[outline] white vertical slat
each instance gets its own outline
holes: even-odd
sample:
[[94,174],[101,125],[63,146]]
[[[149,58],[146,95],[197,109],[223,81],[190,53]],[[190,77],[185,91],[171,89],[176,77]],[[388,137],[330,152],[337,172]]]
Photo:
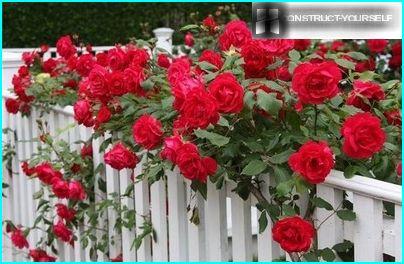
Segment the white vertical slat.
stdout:
[[383,214],[382,215],[383,206],[381,201],[354,193],[354,211],[356,214],[356,219],[354,231],[354,255],[355,261],[383,261],[382,236]]
[[[320,229],[319,227],[317,234],[318,238],[318,245],[321,249],[327,247],[332,248],[335,244],[343,242],[343,225],[342,221],[333,211],[329,211],[321,208],[317,208],[315,213],[316,213],[317,222],[316,224],[317,228],[321,223]],[[343,199],[343,191],[329,187],[325,185],[317,185],[317,196],[323,199],[332,205],[334,209],[341,207]]]
[[184,184],[183,177],[179,172],[178,168],[176,168],[172,171],[166,171],[167,178],[168,196],[168,209],[169,213],[168,217],[169,221],[169,249],[170,261],[185,261],[188,259],[187,250],[187,226],[185,192],[185,188]]
[[[136,261],[136,253],[135,249],[131,249],[132,242],[135,238],[135,228],[129,229],[123,226],[122,229],[122,253],[124,261]],[[120,192],[122,196],[126,192],[127,187],[133,184],[131,179],[132,171],[133,170],[125,169],[120,171],[119,175],[120,179]],[[133,191],[131,197],[123,197],[121,200],[122,206],[126,206],[129,210],[134,210],[134,206]]]
[[232,192],[230,186],[228,186],[228,192],[231,199],[232,237],[232,251],[233,261],[252,261],[252,244],[251,221],[251,202],[250,197],[245,201],[239,197],[236,193]]
[[[13,197],[12,194],[12,189],[13,187],[12,182],[11,175],[8,175],[6,165],[3,160],[3,172],[2,177],[3,183],[7,184],[10,186],[3,190],[5,197],[2,198],[3,214],[3,220],[9,220],[13,221],[12,210],[12,205],[11,207]],[[3,261],[7,262],[13,260],[12,255],[12,244],[9,237],[3,234],[2,238],[3,252]],[[3,110],[2,117],[2,124],[3,128],[9,128],[9,118],[10,114]],[[2,140],[3,146],[10,142],[10,132],[6,131],[8,132],[2,135],[3,136]],[[3,231],[4,233],[4,226]]]
[[167,198],[165,182],[163,179],[158,180],[160,181],[154,182],[150,187],[151,196],[150,194],[151,202],[151,215],[152,225],[157,235],[156,239],[153,243],[152,247],[153,251],[153,261],[168,261],[168,251],[167,228]]
[[[136,233],[141,234],[143,229],[140,229],[144,222],[143,216],[149,216],[149,189],[148,182],[145,180],[135,183],[135,200],[136,222]],[[137,251],[137,261],[152,261],[151,250],[151,243],[150,236],[146,236],[143,240],[141,245]],[[146,162],[147,155],[144,155],[141,160],[134,169],[134,174],[135,180],[138,175],[142,174],[143,163]]]
[[207,241],[207,261],[228,261],[227,251],[228,249],[227,223],[226,212],[226,189],[224,185],[221,190],[216,190],[215,185],[208,180],[207,187],[206,218],[206,225],[207,231],[206,235]]
[[395,207],[395,215],[394,224],[395,242],[395,262],[401,262],[402,258],[402,206],[396,204]]
[[[206,232],[205,223],[205,202],[201,194],[198,192],[195,193],[190,186],[190,182],[188,182],[186,187],[187,193],[187,203],[190,209],[188,213],[188,243],[189,261],[206,261],[206,245],[205,230]],[[198,225],[190,221],[194,208],[197,210],[199,221]]]
[[[108,213],[108,221],[109,243],[109,250],[110,258],[114,258],[122,253],[121,242],[121,237],[118,231],[119,230],[115,230],[116,220],[118,217],[117,212],[114,208],[110,206],[107,211]],[[106,168],[107,198],[117,203],[120,201],[119,195],[120,191],[119,182],[119,172],[111,167],[107,165]],[[113,197],[112,193],[118,194],[118,196]]]
[[[267,214],[268,221],[268,225],[265,230],[261,233],[258,232],[257,240],[258,256],[258,261],[271,261],[275,259],[280,259],[280,249],[279,244],[273,241],[272,236],[272,228],[273,224],[269,216]],[[271,185],[270,175],[266,174],[261,176],[262,183],[260,185],[261,191],[264,197],[268,200],[270,199],[269,189],[270,183]],[[257,210],[259,218],[261,213]]]
[[[98,138],[93,140],[92,146],[93,148],[93,154],[94,152],[93,158],[94,170],[96,170],[99,164],[105,164],[103,157],[104,153],[100,151],[100,146],[104,139],[102,136]],[[99,184],[99,179],[105,180],[105,172],[106,171],[103,170],[95,175],[95,180],[94,184],[95,186],[95,201],[97,205],[102,201],[106,199],[106,194],[100,189]],[[103,240],[104,235],[109,236],[102,230],[107,229],[107,216],[105,213],[102,215],[100,215],[97,225],[96,235],[97,243]],[[103,261],[107,261],[108,259],[105,253],[97,249],[96,255],[97,261],[101,262]]]

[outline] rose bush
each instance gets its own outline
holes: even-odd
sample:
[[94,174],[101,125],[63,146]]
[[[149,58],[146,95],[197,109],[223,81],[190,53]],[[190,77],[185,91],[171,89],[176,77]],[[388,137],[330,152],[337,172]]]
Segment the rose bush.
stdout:
[[[376,40],[323,42],[314,40],[255,40],[245,22],[234,20],[225,25],[218,25],[213,17],[209,16],[202,23],[183,27],[185,44],[182,56],[173,56],[155,48],[154,40],[132,42],[126,45],[117,45],[106,53],[76,52],[78,48],[70,36],[62,36],[56,45],[60,58],[43,61],[42,50],[23,55],[24,64],[13,79],[13,90],[18,99],[7,99],[6,109],[13,114],[19,111],[27,116],[31,105],[46,110],[55,105],[74,105],[74,117],[78,124],[94,128],[89,142],[82,142],[82,151],[72,151],[66,143],[56,142],[47,131],[46,124],[40,123],[41,139],[45,146],[41,153],[56,153],[56,160],[41,154],[23,164],[24,171],[30,178],[38,178],[60,201],[55,208],[48,207],[39,211],[41,220],[47,227],[47,246],[51,246],[55,238],[70,244],[75,238],[73,231],[86,213],[94,220],[108,207],[116,208],[113,200],[106,200],[92,209],[87,205],[96,195],[90,191],[94,185],[91,141],[113,131],[114,136],[103,141],[100,151],[106,151],[103,157],[106,165],[117,170],[132,169],[143,159],[143,173],[136,180],[147,179],[150,183],[167,178],[165,171],[177,166],[184,177],[189,180],[194,191],[206,196],[206,183],[211,180],[219,189],[228,181],[236,183],[233,191],[245,200],[252,194],[258,201],[260,231],[265,230],[269,219],[274,222],[273,239],[296,260],[331,260],[335,257],[332,249],[319,249],[314,241],[316,229],[322,225],[313,217],[314,207],[326,208],[332,214],[344,210],[350,217],[343,220],[353,220],[355,215],[349,208],[334,208],[316,195],[316,184],[324,182],[332,169],[342,170],[347,178],[357,174],[401,184],[401,155],[401,41]],[[28,247],[24,239],[34,227],[25,227],[26,235],[22,235],[22,229],[7,221],[13,228],[13,242],[18,247]],[[54,260],[40,244],[32,248],[29,255],[35,260]],[[273,199],[267,200],[262,194],[262,182],[269,180],[275,184],[268,189]],[[58,220],[51,221],[44,217],[45,212],[53,211]],[[299,200],[306,196],[308,202],[306,211],[299,207]],[[83,234],[82,245],[87,246],[89,234]],[[127,220],[134,214],[133,210],[126,210]],[[146,236],[152,234],[152,229],[144,228]],[[94,246],[98,249],[104,249],[101,243]],[[102,165],[94,173],[105,169]]]

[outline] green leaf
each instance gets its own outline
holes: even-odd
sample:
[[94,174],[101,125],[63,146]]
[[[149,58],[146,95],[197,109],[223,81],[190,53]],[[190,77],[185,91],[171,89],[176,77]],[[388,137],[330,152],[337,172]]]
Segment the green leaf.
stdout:
[[357,170],[356,166],[350,165],[348,165],[344,170],[344,177],[348,179],[353,177],[357,171]]
[[352,58],[356,60],[366,60],[369,58],[364,54],[360,52],[352,51],[345,54]]
[[265,170],[267,165],[263,161],[259,160],[251,160],[244,168],[241,174],[247,175],[249,176],[253,176],[261,173]]
[[251,91],[247,91],[244,96],[244,104],[250,109],[252,109],[255,103],[254,98],[254,93]]
[[221,147],[229,143],[230,138],[229,138],[213,132],[209,132],[205,130],[199,129],[197,130],[195,130],[194,133],[198,138],[203,138],[209,140],[212,144],[216,146]]
[[281,109],[282,105],[282,101],[277,99],[276,97],[276,93],[267,93],[263,90],[259,90],[257,93],[257,103],[260,108],[274,116],[278,116],[279,110]]
[[351,241],[347,240],[343,241],[345,242],[339,243],[334,245],[333,248],[336,252],[346,252],[352,248],[353,247],[353,243]]
[[217,70],[218,68],[214,65],[208,62],[204,61],[200,62],[198,64],[201,69],[204,70],[208,71]]
[[317,207],[319,208],[323,208],[330,211],[334,209],[333,208],[332,205],[323,199],[319,197],[314,197],[312,199],[312,203]]
[[283,196],[287,194],[292,191],[294,183],[295,182],[290,180],[288,181],[279,183],[277,187],[276,186],[276,191],[279,196]]
[[274,164],[281,164],[287,162],[290,156],[294,151],[295,150],[287,149],[289,150],[285,150],[285,151],[270,157],[269,156],[269,161]]
[[319,261],[317,255],[313,252],[309,252],[307,253],[306,253],[303,255],[304,259],[310,262],[317,262]]
[[354,70],[355,68],[355,63],[347,60],[345,59],[335,59],[335,61],[338,65],[347,69]]
[[334,260],[335,259],[335,255],[332,249],[328,248],[325,248],[321,250],[321,256],[325,261],[330,262]]
[[40,189],[40,190],[34,193],[33,195],[33,199],[38,199],[42,197],[44,192],[43,193],[43,189]]
[[356,215],[355,212],[348,210],[342,209],[344,210],[338,210],[337,212],[337,216],[341,219],[345,221],[352,221],[356,219]]
[[288,216],[292,216],[296,215],[296,213],[294,209],[291,205],[284,204],[283,203],[282,208],[283,215]]
[[262,212],[258,220],[259,226],[259,233],[261,234],[266,228],[268,224],[268,220],[265,212]]
[[155,84],[150,78],[148,79],[147,79],[141,83],[141,87],[145,90],[149,91],[149,90],[153,89],[153,88]]
[[299,52],[294,49],[293,48],[290,52],[289,50],[289,56],[292,61],[297,62],[298,62],[301,57]]
[[199,28],[199,26],[195,24],[191,24],[189,25],[184,26],[179,30],[182,31],[188,31],[190,30]]

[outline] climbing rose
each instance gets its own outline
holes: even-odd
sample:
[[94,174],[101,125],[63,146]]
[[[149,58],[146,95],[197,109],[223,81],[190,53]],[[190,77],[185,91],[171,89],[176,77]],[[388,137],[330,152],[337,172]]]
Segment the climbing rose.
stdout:
[[52,183],[59,180],[62,178],[62,174],[58,171],[56,171],[48,162],[44,162],[38,165],[34,168],[35,172],[38,177],[44,184],[49,184],[47,185],[54,184]]
[[72,231],[64,224],[62,220],[58,220],[57,224],[54,224],[53,227],[53,233],[64,242],[70,242],[70,241],[72,237]]
[[300,102],[304,104],[322,104],[326,99],[330,99],[337,95],[339,91],[338,84],[342,77],[337,64],[331,61],[325,61],[327,62],[313,63],[308,62],[300,64],[294,70],[292,81],[292,89],[297,95]]
[[219,40],[219,45],[221,50],[224,51],[229,50],[231,46],[233,46],[237,48],[239,48],[252,39],[252,35],[247,25],[244,21],[238,20],[233,20],[226,25],[222,34],[220,35]]
[[370,111],[371,106],[366,103],[363,98],[367,98],[371,104],[374,101],[379,101],[385,99],[385,94],[381,86],[375,82],[355,80],[353,84],[353,91],[348,95],[347,102],[348,105],[352,105],[365,111]]
[[81,153],[80,153],[82,158],[88,157],[92,158],[93,153],[92,146],[91,144],[85,144],[81,149]]
[[68,222],[72,221],[75,217],[76,212],[74,209],[70,208],[69,209],[66,205],[58,203],[58,204],[54,205],[56,206],[56,209],[57,215],[63,219],[64,219]]
[[111,112],[107,106],[103,105],[98,112],[95,120],[96,126],[97,127],[101,124],[108,122],[110,119],[112,114],[111,113]]
[[54,181],[52,185],[52,190],[56,197],[60,198],[61,199],[65,198],[69,198],[69,183],[66,181],[61,179],[57,179],[59,180]]
[[210,33],[214,33],[215,29],[216,31],[217,25],[214,19],[211,15],[207,16],[202,22],[203,26],[204,26],[208,29]]
[[157,58],[157,62],[158,66],[162,67],[163,68],[168,68],[170,65],[171,64],[169,59],[167,55],[162,53],[160,54],[159,54]]
[[243,106],[244,90],[242,86],[238,82],[236,78],[232,73],[227,72],[219,75],[209,84],[208,89],[210,93],[216,99],[218,107],[219,112],[224,113],[238,113],[242,110]]
[[307,181],[312,184],[317,184],[323,182],[329,174],[331,170],[334,166],[334,159],[332,151],[329,147],[326,142],[319,142],[309,141],[300,147],[300,149],[289,157],[289,165],[293,171],[299,174]]
[[374,53],[379,53],[383,51],[386,47],[388,43],[388,41],[384,39],[369,39],[371,40],[367,40],[367,45],[370,51]]
[[269,57],[267,52],[264,47],[263,41],[259,40],[253,40],[246,42],[241,48],[240,54],[244,60],[243,68],[244,67],[246,78],[255,78],[264,77],[267,71],[266,68],[270,63]]
[[90,72],[88,77],[89,85],[89,89],[91,93],[91,95],[95,97],[95,98],[102,99],[109,95],[109,89],[108,85],[109,81],[108,76],[109,78],[108,72],[105,68],[99,65],[95,65]]
[[401,120],[401,111],[398,109],[391,109],[393,110],[389,110],[383,113],[386,118],[388,123],[392,125],[399,126],[401,126],[402,121]]
[[18,100],[10,98],[8,98],[5,103],[6,109],[8,113],[15,114],[18,112],[20,106],[20,102]]
[[56,257],[51,256],[46,253],[47,252],[41,249],[30,249],[29,252],[29,257],[31,257],[34,262],[54,262],[56,261]]
[[192,34],[193,33],[188,32],[185,36],[184,41],[185,45],[186,45],[190,47],[192,47],[194,44],[194,38]]
[[390,68],[395,69],[399,67],[401,67],[402,61],[402,44],[401,40],[394,43],[391,48],[392,54],[392,56],[389,61],[389,66]]
[[162,138],[163,134],[162,126],[161,122],[152,116],[146,114],[137,119],[132,128],[133,137],[136,143],[149,150],[155,148],[160,142]]
[[146,79],[146,76],[142,67],[134,65],[132,65],[124,70],[123,75],[124,73],[123,81],[124,79],[124,85],[126,92],[132,93],[137,95],[140,96],[144,96],[145,94],[145,90],[141,87],[141,83]]
[[111,70],[115,71],[119,70],[123,70],[126,66],[127,63],[126,59],[126,55],[124,51],[120,47],[117,47],[110,49],[107,54],[107,58],[109,66],[110,66]]
[[287,217],[280,220],[275,223],[272,229],[273,239],[280,244],[281,248],[288,252],[304,252],[310,249],[315,230],[314,229],[311,223],[305,220],[298,216],[292,217]]
[[177,152],[178,150],[183,144],[182,140],[180,136],[172,136],[164,139],[164,142],[163,149],[160,154],[161,158],[163,159],[167,159],[174,163],[176,163]]
[[69,58],[76,53],[76,48],[73,44],[70,36],[68,35],[67,35],[59,38],[56,44],[57,53],[64,58],[67,59]]
[[171,86],[174,86],[181,80],[190,73],[190,67],[191,67],[189,59],[183,57],[183,58],[176,59],[170,66],[168,69],[167,74],[167,78]]
[[94,59],[92,54],[86,54],[79,56],[76,66],[76,71],[83,77],[87,77],[92,69],[96,63]]
[[35,172],[35,168],[33,167],[34,168],[30,168],[28,162],[24,161],[23,163],[22,161],[21,167],[23,171],[27,176],[32,176]]
[[299,51],[303,51],[307,49],[311,44],[311,40],[309,39],[297,39],[295,40],[294,41],[294,49]]
[[86,100],[83,99],[76,102],[73,107],[74,113],[74,117],[78,123],[78,124],[82,124],[88,127],[90,127],[94,124],[93,115],[92,117],[91,107],[90,103]]
[[18,228],[18,229],[13,230],[11,234],[11,238],[12,244],[16,247],[20,249],[23,249],[24,247],[29,248],[29,244],[21,229]]
[[386,135],[381,126],[381,120],[369,113],[358,113],[354,115],[347,118],[343,124],[341,131],[342,136],[344,137],[343,148],[343,152],[348,156],[355,159],[363,159],[370,158],[374,154],[381,150],[386,139]]
[[212,69],[212,71],[216,71],[221,69],[223,65],[223,61],[220,54],[212,50],[206,49],[201,54],[198,60],[199,62],[203,62],[204,61],[209,63],[215,66],[218,69]]
[[130,169],[135,167],[138,161],[138,159],[136,155],[131,151],[126,148],[122,143],[118,143],[113,146],[111,150],[104,154],[104,159],[106,164],[110,165],[113,169],[121,170],[125,168],[129,168]]
[[399,177],[403,176],[402,175],[402,162],[401,161],[397,164],[396,168],[396,172]]
[[70,182],[68,186],[69,190],[69,199],[74,200],[83,200],[86,198],[86,194],[82,185],[79,181],[74,180]]
[[209,157],[201,157],[196,146],[191,143],[184,143],[177,151],[176,163],[184,177],[191,180],[197,180],[201,182],[206,183],[208,175],[212,175],[216,172],[217,168],[217,164],[215,160]]
[[127,92],[124,85],[124,75],[122,71],[115,71],[110,74],[108,79],[109,83],[108,85],[110,94],[116,96],[121,96],[125,94]]

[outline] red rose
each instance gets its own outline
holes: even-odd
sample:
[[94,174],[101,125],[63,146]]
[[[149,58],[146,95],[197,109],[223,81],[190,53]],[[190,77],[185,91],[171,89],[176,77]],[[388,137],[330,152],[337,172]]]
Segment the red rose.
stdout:
[[48,162],[44,162],[38,165],[34,168],[35,172],[38,177],[43,183],[49,185],[54,183],[52,182],[58,181],[62,178],[62,174],[58,171],[54,170],[54,168]]
[[18,69],[18,75],[21,77],[25,77],[29,75],[30,74],[29,69],[27,66],[24,65],[22,66]]
[[54,181],[52,185],[52,190],[56,197],[60,198],[61,199],[65,198],[69,198],[69,184],[67,181],[60,179],[55,181]]
[[311,40],[309,39],[298,39],[294,40],[294,49],[299,51],[303,51],[307,50],[310,46],[311,44]]
[[121,170],[125,168],[129,168],[130,169],[135,167],[138,161],[138,159],[134,153],[126,148],[122,143],[117,143],[117,144],[113,146],[111,150],[104,154],[104,159],[106,164],[110,165],[113,169]]
[[163,68],[168,68],[170,65],[171,64],[169,59],[167,55],[162,53],[161,52],[158,56],[157,61],[158,66],[162,67]]
[[401,161],[397,164],[396,169],[397,176],[398,175],[401,179],[402,173],[402,162]]
[[122,254],[119,255],[114,258],[111,258],[110,261],[113,262],[123,262],[123,258]]
[[185,36],[184,41],[185,45],[186,45],[190,47],[192,47],[194,44],[194,38],[192,34],[193,33],[188,32]]
[[208,89],[210,93],[216,99],[218,107],[218,111],[222,113],[239,113],[243,108],[244,89],[238,82],[236,78],[232,73],[227,72],[219,75],[209,84]]
[[57,224],[54,224],[53,227],[53,233],[64,242],[70,242],[72,238],[72,231],[69,229],[67,227],[63,222],[62,220],[58,220]]
[[286,56],[290,50],[292,50],[294,46],[294,40],[284,39],[265,39],[267,40],[262,40],[262,43],[263,47],[268,54],[272,56],[277,56],[279,57]]
[[132,45],[128,45],[127,58],[131,65],[136,67],[140,67],[142,68],[146,66],[148,61],[150,58],[149,54],[145,49],[137,48],[136,46]]
[[173,105],[174,109],[179,110],[181,109],[186,98],[189,92],[196,89],[200,89],[205,90],[202,78],[200,76],[196,76],[192,77],[187,75],[184,75],[182,79],[178,80],[177,80],[175,85],[172,85],[172,93],[175,99]]
[[25,65],[29,66],[34,63],[35,58],[37,55],[38,54],[34,51],[35,52],[23,52],[22,55],[22,60],[24,61]]
[[222,34],[220,35],[219,40],[219,45],[221,50],[223,51],[228,50],[232,46],[239,48],[248,42],[252,39],[252,35],[247,25],[244,21],[238,20],[233,20],[226,25]]
[[331,170],[334,166],[334,159],[332,151],[329,147],[326,142],[319,142],[309,141],[300,147],[300,149],[289,157],[289,165],[293,171],[299,174],[309,183],[314,184],[322,183],[329,174]]
[[208,49],[202,52],[198,60],[199,62],[203,62],[204,61],[216,66],[217,70],[212,70],[215,71],[219,70],[222,68],[223,64],[223,62],[220,54],[212,50],[208,50]]
[[108,54],[106,53],[100,52],[102,53],[97,53],[95,57],[96,57],[97,64],[98,64],[103,67],[107,67],[108,65]]
[[16,247],[20,249],[27,248],[29,248],[29,244],[21,229],[16,229],[11,232],[11,238],[12,244]]
[[401,113],[399,109],[394,109],[392,110],[391,110],[384,112],[384,116],[386,117],[388,123],[392,125],[399,126],[401,126],[402,121],[401,120]]
[[216,161],[209,157],[201,157],[196,146],[191,143],[184,143],[177,151],[176,162],[181,172],[185,178],[192,180],[197,180],[204,183],[206,182],[208,175],[212,175],[216,172],[217,168]]
[[110,49],[107,54],[108,58],[108,63],[110,67],[113,71],[122,70],[126,67],[127,64],[126,59],[126,53],[120,47],[116,47],[111,49]]
[[308,62],[300,64],[295,68],[292,79],[292,90],[297,94],[299,101],[304,104],[322,104],[326,99],[330,99],[337,95],[339,91],[338,84],[342,77],[341,72],[337,64],[331,61],[319,63],[310,63]]
[[74,112],[74,117],[78,123],[78,124],[82,124],[86,126],[87,127],[91,127],[94,123],[93,116],[91,111],[91,107],[90,103],[86,100],[80,100],[75,103],[73,108]]
[[137,119],[132,128],[133,137],[136,143],[149,150],[155,148],[160,142],[162,138],[163,134],[162,126],[161,122],[152,116],[146,114]]
[[22,161],[21,167],[24,173],[28,176],[32,176],[35,172],[35,167],[30,168],[28,163],[25,160],[23,163]]
[[29,257],[31,257],[34,262],[55,262],[56,260],[56,258],[47,254],[46,251],[39,249],[30,249],[29,252]]
[[214,19],[211,15],[207,16],[202,22],[203,26],[204,26],[208,29],[210,33],[214,33],[217,28],[217,25]]
[[284,65],[276,69],[276,74],[278,79],[285,81],[291,81],[292,77],[292,76],[289,71],[288,66]]
[[56,44],[57,53],[62,57],[66,59],[70,58],[70,57],[76,53],[76,47],[73,45],[71,37],[68,35],[67,35],[59,38]]
[[46,44],[42,44],[41,46],[40,44],[40,49],[41,53],[45,53],[49,50],[49,46]]
[[82,185],[79,181],[74,180],[70,182],[68,186],[69,190],[69,199],[74,200],[83,200],[86,198],[86,194],[84,189]]
[[332,42],[331,45],[330,49],[333,51],[343,51],[344,49],[345,43],[342,41],[336,40]]
[[66,205],[58,203],[58,204],[54,205],[56,206],[56,209],[57,215],[63,219],[64,219],[68,222],[72,221],[75,217],[76,212],[74,209],[70,208],[69,209]]
[[93,154],[93,152],[92,145],[90,144],[87,144],[83,145],[83,146],[81,150],[81,157],[83,158],[88,157],[92,158]]
[[178,150],[183,144],[182,140],[180,136],[172,136],[164,139],[164,144],[163,149],[160,154],[161,158],[169,160],[175,164],[176,162],[177,152]]
[[354,115],[347,118],[343,124],[341,131],[342,136],[344,137],[343,148],[343,152],[348,156],[355,159],[361,159],[370,158],[374,154],[381,150],[386,139],[386,135],[381,126],[381,121],[376,117],[369,113],[358,113]]
[[241,56],[244,60],[244,64],[243,65],[246,77],[247,78],[257,78],[264,77],[267,71],[266,68],[270,63],[270,59],[267,52],[264,47],[262,40],[251,40],[243,45],[240,52]]
[[5,106],[8,113],[14,114],[18,113],[19,108],[20,106],[20,102],[18,100],[10,98],[8,98],[7,100],[6,98]]
[[393,69],[395,69],[401,67],[402,63],[402,44],[401,39],[393,44],[391,49],[392,51],[392,56],[389,61],[389,67]]
[[104,105],[103,104],[97,114],[95,121],[97,127],[101,124],[105,123],[109,121],[111,117],[111,112],[107,106]]
[[190,66],[191,66],[188,58],[180,58],[178,59],[177,59],[172,63],[168,69],[167,74],[168,81],[169,81],[171,86],[176,86],[177,82],[181,80],[190,73]]
[[109,83],[108,76],[108,72],[104,67],[97,65],[95,65],[89,74],[88,78],[89,82],[89,87],[91,94],[96,98],[101,99],[106,98],[109,92],[108,81]]
[[114,71],[116,72],[112,72],[109,77],[109,87],[111,95],[117,96],[121,96],[128,92],[125,90],[124,76],[123,72],[119,71]]
[[388,43],[388,41],[384,39],[369,39],[371,40],[367,40],[367,45],[370,51],[374,53],[379,53],[383,51],[386,47]]
[[128,92],[133,93],[139,96],[144,96],[145,92],[141,86],[141,84],[146,78],[146,76],[144,72],[144,69],[138,66],[129,66],[131,67],[125,69],[124,72],[124,82],[125,90]]
[[179,117],[184,128],[200,128],[204,129],[210,124],[215,124],[219,121],[218,107],[217,103],[214,97],[202,89],[192,89],[187,95],[185,100],[180,110],[180,117]]
[[298,216],[292,217],[287,217],[280,220],[275,223],[272,229],[273,240],[280,244],[281,248],[288,252],[304,252],[310,249],[315,230],[314,229],[311,223],[305,220]]
[[371,103],[374,101],[379,101],[385,99],[385,94],[382,88],[379,84],[369,81],[365,81],[355,80],[353,84],[353,91],[348,95],[347,102],[348,105],[352,105],[365,111],[371,111],[371,106],[363,100],[366,98]]
[[92,54],[84,54],[79,57],[76,64],[76,71],[83,77],[87,77],[95,65],[96,63]]
[[373,58],[371,57],[370,56],[368,60],[356,62],[355,67],[355,71],[361,73],[367,71],[374,71],[375,69],[375,62]]

